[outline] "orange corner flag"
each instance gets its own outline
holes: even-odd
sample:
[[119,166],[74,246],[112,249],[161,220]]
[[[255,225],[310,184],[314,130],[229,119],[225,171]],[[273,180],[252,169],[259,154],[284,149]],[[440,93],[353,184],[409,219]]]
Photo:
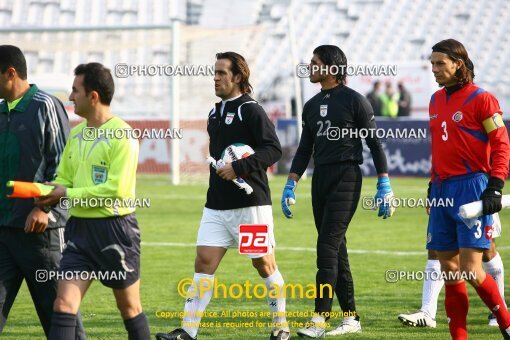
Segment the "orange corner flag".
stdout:
[[31,198],[43,196],[48,195],[54,188],[53,186],[41,184],[41,183],[26,182],[20,181],[7,181],[7,188],[13,188],[12,193],[7,197],[14,198]]

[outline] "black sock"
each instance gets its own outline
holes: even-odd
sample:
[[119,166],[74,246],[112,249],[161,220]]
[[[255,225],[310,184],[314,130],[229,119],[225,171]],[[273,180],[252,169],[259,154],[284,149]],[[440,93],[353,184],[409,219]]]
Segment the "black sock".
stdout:
[[75,340],[85,340],[87,339],[82,321],[81,314],[79,310],[76,316],[76,331]]
[[76,315],[66,313],[54,312],[52,316],[51,322],[51,326],[48,338],[50,340],[74,340],[76,331]]
[[124,324],[126,329],[128,333],[128,340],[150,340],[151,338],[149,329],[148,320],[143,312],[131,319],[124,320]]

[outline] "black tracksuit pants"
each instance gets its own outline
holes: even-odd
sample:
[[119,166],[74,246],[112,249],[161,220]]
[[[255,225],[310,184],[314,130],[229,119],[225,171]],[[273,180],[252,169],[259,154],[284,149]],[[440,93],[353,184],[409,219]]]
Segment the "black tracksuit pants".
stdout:
[[317,247],[317,266],[318,270],[316,275],[317,295],[315,302],[315,312],[320,313],[330,312],[332,308],[332,300],[329,296],[327,289],[323,289],[324,295],[320,297],[320,285],[328,284],[333,287],[343,312],[355,313],[354,286],[349,264],[345,236],[348,226],[356,210],[360,197],[362,181],[361,171],[358,164],[353,162],[344,162],[333,164],[315,166],[312,182],[312,201],[315,224],[318,232]]
[[[49,229],[42,233],[25,233],[23,228],[13,228],[0,226],[0,336],[6,323],[8,315],[23,281],[25,280],[45,334],[48,335],[51,323],[51,318],[53,314],[53,303],[56,297],[57,287],[57,282],[56,278],[48,280],[48,272],[57,270],[59,266],[63,244],[63,228]],[[78,313],[76,333],[76,339],[86,339],[81,318]]]

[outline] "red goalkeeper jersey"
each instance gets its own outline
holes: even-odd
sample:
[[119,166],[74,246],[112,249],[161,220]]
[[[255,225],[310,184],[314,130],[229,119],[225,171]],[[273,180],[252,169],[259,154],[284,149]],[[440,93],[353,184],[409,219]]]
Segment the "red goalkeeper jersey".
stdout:
[[444,88],[436,92],[431,98],[429,108],[430,127],[432,146],[432,162],[431,177],[432,181],[481,171],[503,180],[507,178],[510,156],[510,145],[507,131],[502,119],[502,112],[496,98],[488,92],[472,84],[468,84],[449,95]]

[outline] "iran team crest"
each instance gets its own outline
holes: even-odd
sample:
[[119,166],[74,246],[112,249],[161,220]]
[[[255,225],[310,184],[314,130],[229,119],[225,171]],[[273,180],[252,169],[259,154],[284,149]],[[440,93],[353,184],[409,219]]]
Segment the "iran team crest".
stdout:
[[327,115],[328,105],[320,105],[320,115],[321,117],[325,117]]
[[228,112],[226,116],[225,123],[228,125],[230,125],[233,121],[235,114],[236,113],[232,113]]

